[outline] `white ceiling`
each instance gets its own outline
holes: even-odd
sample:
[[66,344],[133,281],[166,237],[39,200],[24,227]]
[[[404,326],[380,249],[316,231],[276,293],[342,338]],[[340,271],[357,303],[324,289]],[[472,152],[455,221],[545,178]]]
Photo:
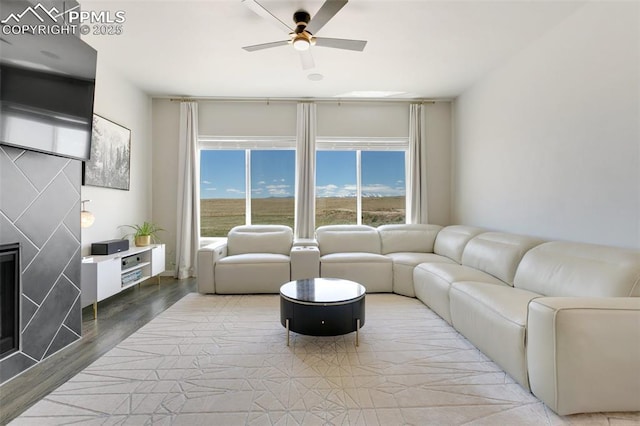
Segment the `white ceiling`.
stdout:
[[[384,91],[405,92],[404,97],[445,98],[455,97],[491,70],[562,21],[585,2],[563,1],[436,1],[352,0],[319,32],[318,36],[369,40],[363,53],[318,47],[311,48],[317,68],[306,71],[302,69],[297,52],[288,46],[250,53],[242,50],[243,46],[287,39],[287,34],[243,5],[240,0],[174,1],[155,0],[119,1],[79,0],[84,10],[124,10],[126,14],[122,35],[88,35],[83,39],[99,51],[99,61],[104,61],[150,95],[165,96],[257,97],[331,97],[353,91]],[[295,10],[303,8],[313,15],[324,2],[318,0],[261,0],[262,4],[287,24]],[[310,73],[321,73],[325,78],[320,81],[311,81],[307,78]]]

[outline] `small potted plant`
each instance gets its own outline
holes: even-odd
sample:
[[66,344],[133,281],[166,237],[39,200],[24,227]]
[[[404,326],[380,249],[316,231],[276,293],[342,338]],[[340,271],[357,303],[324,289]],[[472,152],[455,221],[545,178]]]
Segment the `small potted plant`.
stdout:
[[142,225],[124,225],[124,226],[132,229],[136,232],[128,235],[133,235],[135,244],[138,247],[142,247],[150,245],[152,241],[156,241],[158,239],[157,232],[165,230],[153,223],[145,221]]

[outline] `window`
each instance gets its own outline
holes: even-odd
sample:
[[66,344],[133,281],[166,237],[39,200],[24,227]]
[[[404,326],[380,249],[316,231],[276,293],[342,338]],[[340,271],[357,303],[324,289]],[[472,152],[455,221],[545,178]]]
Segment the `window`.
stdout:
[[232,227],[245,224],[246,220],[246,209],[245,192],[246,188],[245,157],[245,150],[201,150],[200,175],[200,192],[201,202],[200,206],[201,232],[201,237],[215,237],[226,236]]
[[230,229],[235,226],[247,224],[281,224],[294,227],[295,151],[286,149],[266,150],[245,149],[237,150],[215,149],[202,149],[200,169],[201,199],[201,237],[226,237]]
[[[280,224],[294,227],[295,207],[295,137],[200,137],[201,171],[201,237],[226,237],[232,227],[247,224]],[[407,138],[324,138],[316,139],[316,226],[335,224],[364,224],[374,226],[392,223],[404,223],[406,214],[405,162],[408,146]]]
[[293,230],[294,224],[295,205],[294,200],[295,193],[294,189],[295,181],[295,152],[291,150],[252,150],[250,154],[251,174],[251,224],[277,224],[290,226]]
[[385,224],[404,223],[406,209],[405,152],[393,151],[361,151],[361,188],[362,224],[374,226]]
[[316,160],[316,226],[335,224],[364,224],[374,226],[393,223],[404,223],[406,214],[405,151],[335,150],[317,151]]
[[357,184],[356,151],[317,151],[316,156],[316,227],[331,224],[353,224],[357,222]]

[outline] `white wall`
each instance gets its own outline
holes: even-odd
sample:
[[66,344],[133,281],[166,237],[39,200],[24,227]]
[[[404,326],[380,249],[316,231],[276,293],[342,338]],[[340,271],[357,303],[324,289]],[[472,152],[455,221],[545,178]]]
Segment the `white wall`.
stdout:
[[153,219],[151,213],[152,188],[151,171],[151,102],[149,97],[101,61],[98,54],[98,62],[94,108],[94,113],[117,123],[131,130],[130,187],[128,191],[89,186],[82,186],[81,195],[83,200],[90,199],[85,208],[93,213],[96,218],[93,227],[82,229],[82,255],[89,255],[91,243],[105,240],[121,238],[128,232],[120,225],[141,223]]
[[318,103],[317,108],[317,135],[329,137],[409,137],[409,105],[404,103],[354,103],[350,102],[341,104],[331,103]]
[[[167,268],[171,270],[175,257],[177,164],[177,143],[179,135],[179,102],[173,102],[167,99],[152,99],[153,175],[153,219],[167,230],[164,241],[167,245]],[[199,128],[202,135],[217,136],[296,136],[296,104],[284,102],[259,103],[239,102],[204,101],[199,103]],[[363,103],[318,103],[318,136],[408,137],[408,104],[398,104]],[[426,105],[429,173],[429,208],[430,222],[445,225],[450,224],[450,184],[451,106],[448,102]]]
[[217,136],[296,136],[296,102],[217,102],[205,101],[199,103],[199,131],[200,135]]
[[454,185],[453,222],[543,237],[640,248],[640,3],[590,2],[464,93],[455,103]]

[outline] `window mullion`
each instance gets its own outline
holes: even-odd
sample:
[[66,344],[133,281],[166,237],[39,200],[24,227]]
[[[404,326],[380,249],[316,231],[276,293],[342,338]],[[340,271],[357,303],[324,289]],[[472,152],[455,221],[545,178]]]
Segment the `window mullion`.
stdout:
[[362,225],[362,188],[361,165],[361,150],[356,150],[356,166],[357,180],[356,185],[357,207],[357,225]]
[[245,222],[247,225],[251,225],[251,216],[252,218],[251,209],[251,150],[246,148],[245,153]]
[[409,191],[409,183],[411,179],[410,173],[411,169],[410,162],[409,164],[410,159],[410,155],[409,150],[405,150],[405,180],[404,184],[405,188],[405,223],[410,225],[411,221],[411,210],[412,206],[411,205],[412,201],[411,199],[412,195]]

